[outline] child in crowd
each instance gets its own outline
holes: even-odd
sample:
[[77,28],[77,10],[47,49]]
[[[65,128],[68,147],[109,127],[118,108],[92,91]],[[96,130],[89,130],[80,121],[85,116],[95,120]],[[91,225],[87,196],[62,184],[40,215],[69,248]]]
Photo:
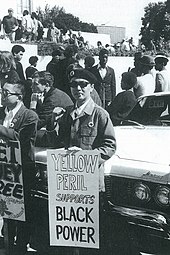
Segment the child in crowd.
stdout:
[[135,105],[137,101],[133,91],[133,87],[135,86],[137,82],[137,78],[135,74],[131,72],[124,72],[123,74],[122,72],[121,87],[123,91],[118,94],[112,102],[110,106],[108,111],[109,111],[110,116],[113,123],[113,125],[119,125],[122,120],[126,119],[126,118]]
[[27,67],[25,71],[27,80],[28,78],[32,78],[32,74],[33,75],[35,71],[38,71],[36,68],[38,60],[38,57],[36,56],[31,56],[29,59],[30,66]]

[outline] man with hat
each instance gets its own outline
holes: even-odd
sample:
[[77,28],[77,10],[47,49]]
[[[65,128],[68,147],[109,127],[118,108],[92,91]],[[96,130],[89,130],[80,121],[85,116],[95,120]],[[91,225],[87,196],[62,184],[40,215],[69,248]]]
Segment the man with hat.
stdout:
[[141,67],[141,71],[143,75],[139,77],[137,77],[137,83],[135,87],[134,86],[134,91],[136,98],[137,98],[143,95],[148,94],[154,93],[155,89],[155,80],[154,75],[152,71],[152,70],[155,65],[154,59],[153,57],[148,55],[145,55],[141,58],[140,63]]
[[[96,79],[92,73],[82,68],[80,69],[76,69],[71,71],[69,75],[71,92],[75,100],[75,106],[66,107],[66,110],[56,107],[53,112],[54,125],[52,125],[48,133],[55,142],[55,147],[58,148],[63,147],[70,150],[82,150],[93,150],[98,151],[100,155],[99,164],[99,180],[100,202],[100,208],[102,205],[103,197],[105,189],[104,184],[104,170],[103,163],[108,159],[115,153],[116,147],[116,142],[115,138],[114,129],[111,121],[109,115],[106,110],[94,103],[91,97],[91,93],[94,87],[94,83]],[[101,228],[104,228],[106,218],[102,219],[103,213],[103,209],[100,212],[100,220],[103,220]],[[101,242],[106,245],[103,239],[103,234]],[[102,233],[104,232],[100,229]]]
[[2,22],[3,26],[4,34],[5,35],[9,38],[11,42],[14,42],[15,40],[15,33],[18,28],[19,25],[17,20],[13,15],[13,10],[14,9],[10,8],[8,10],[8,15],[3,17],[3,21]]
[[133,72],[138,77],[142,75],[141,70],[141,68],[140,61],[142,57],[142,53],[140,50],[139,52],[135,52],[134,57],[134,67],[132,68],[129,67],[128,70],[128,72]]
[[166,54],[164,53],[158,53],[155,58],[155,69],[158,71],[156,75],[156,85],[155,92],[159,92],[170,91],[170,76],[168,70],[167,72],[166,66],[169,60]]
[[[93,90],[96,79],[93,74],[86,70],[82,68],[78,69],[78,68],[71,71],[69,75],[71,92],[75,100],[74,106],[67,106],[65,111],[62,107],[56,107],[53,112],[53,119],[60,117],[59,121],[57,123],[57,129],[58,131],[57,140],[62,147],[69,148],[75,146],[79,148],[88,150],[94,149],[98,149],[101,154],[101,160],[100,164],[113,155],[115,151],[116,144],[115,142],[114,129],[108,113],[102,108],[96,104],[94,102],[91,97],[91,93]],[[52,125],[50,129],[51,129],[55,126]],[[62,118],[60,114],[63,114]],[[55,145],[58,146],[58,144]]]

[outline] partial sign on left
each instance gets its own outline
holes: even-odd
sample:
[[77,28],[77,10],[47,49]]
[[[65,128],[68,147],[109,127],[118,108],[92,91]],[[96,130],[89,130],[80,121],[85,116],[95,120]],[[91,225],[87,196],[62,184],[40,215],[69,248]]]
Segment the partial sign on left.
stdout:
[[12,219],[20,221],[25,221],[25,211],[24,200],[23,183],[22,172],[21,155],[20,144],[18,141],[6,140],[0,138],[0,216],[5,218]]

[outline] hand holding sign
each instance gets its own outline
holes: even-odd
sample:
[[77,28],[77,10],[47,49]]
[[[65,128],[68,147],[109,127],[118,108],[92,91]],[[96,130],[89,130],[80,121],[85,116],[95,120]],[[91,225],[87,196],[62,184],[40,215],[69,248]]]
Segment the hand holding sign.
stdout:
[[81,148],[76,146],[71,146],[73,147],[69,147],[68,150],[76,151],[83,150]]

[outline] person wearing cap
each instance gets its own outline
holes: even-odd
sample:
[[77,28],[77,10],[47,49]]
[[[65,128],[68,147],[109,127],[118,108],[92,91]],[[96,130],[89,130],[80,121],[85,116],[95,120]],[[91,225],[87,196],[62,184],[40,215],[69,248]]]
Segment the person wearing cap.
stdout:
[[[75,100],[74,106],[68,107],[67,106],[65,110],[61,108],[55,108],[53,112],[53,122],[50,129],[46,133],[54,142],[54,148],[63,148],[71,150],[94,150],[98,152],[100,156],[99,163],[99,189],[101,202],[104,195],[105,188],[104,183],[104,170],[103,163],[108,159],[115,153],[116,147],[116,141],[115,137],[114,128],[108,113],[106,110],[94,103],[91,97],[91,93],[94,87],[94,83],[96,80],[95,76],[87,70],[80,68],[82,69],[76,69],[71,71],[69,75],[70,79],[70,84],[71,92]],[[100,211],[101,228],[104,227],[106,218],[102,218],[102,211]],[[99,234],[102,240],[100,242],[106,245],[104,241],[103,232]],[[89,249],[87,253],[89,255]],[[102,206],[102,203],[99,204]]]
[[116,95],[116,82],[114,69],[110,67],[107,65],[109,52],[108,51],[107,49],[101,49],[99,53],[99,63],[91,68],[90,71],[96,76],[97,80],[97,81],[94,86],[99,95],[102,102],[102,104],[103,108],[107,110],[109,106],[115,97]]
[[[94,103],[91,97],[91,93],[93,90],[96,79],[94,75],[88,71],[81,68],[70,71],[70,86],[72,94],[75,100],[75,104],[64,109],[60,107],[56,107],[53,112],[53,117],[54,123],[52,123],[48,131],[55,136],[54,142],[56,147],[63,147],[67,149],[70,149],[75,146],[79,149],[90,150],[95,149],[99,151],[100,155],[100,160],[99,164],[101,164],[107,159],[108,159],[115,153],[116,145],[114,130],[111,120],[107,111],[101,107]],[[100,190],[104,190],[103,181],[100,186]],[[56,124],[54,120],[59,117],[60,117]]]
[[132,73],[136,74],[137,77],[141,76],[142,74],[141,68],[140,61],[142,57],[142,52],[138,51],[140,52],[135,52],[134,57],[134,68],[130,68],[129,66],[128,71],[129,72],[134,72]]
[[143,75],[139,77],[137,77],[137,83],[134,88],[134,92],[136,97],[137,98],[143,95],[154,93],[155,89],[155,78],[153,73],[152,70],[155,65],[155,62],[153,57],[148,55],[145,55],[140,59],[141,71]]
[[170,91],[170,75],[166,68],[166,66],[169,60],[166,54],[164,53],[158,53],[155,58],[155,68],[158,72],[156,74],[156,85],[155,92],[161,92]]
[[12,43],[13,42],[15,41],[15,36],[16,30],[17,30],[19,25],[17,20],[13,15],[13,10],[14,9],[10,8],[8,10],[8,15],[3,17],[2,23],[3,25],[4,35],[8,37]]

